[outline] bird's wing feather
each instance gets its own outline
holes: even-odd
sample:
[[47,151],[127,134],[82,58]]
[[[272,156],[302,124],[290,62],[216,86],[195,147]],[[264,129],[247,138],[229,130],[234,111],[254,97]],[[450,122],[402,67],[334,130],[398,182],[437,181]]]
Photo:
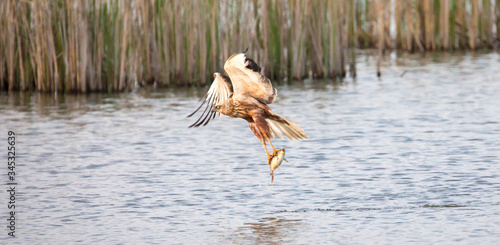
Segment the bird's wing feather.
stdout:
[[202,125],[205,126],[210,120],[214,119],[217,114],[220,116],[220,113],[213,111],[213,107],[216,105],[221,104],[226,100],[232,96],[233,92],[232,84],[228,77],[218,73],[214,73],[215,78],[207,93],[200,101],[203,100],[199,107],[192,113],[188,117],[192,116],[197,112],[205,105],[205,108],[203,112],[196,122],[188,127],[197,127]]
[[231,56],[226,62],[224,66],[225,71],[227,72],[233,85],[235,98],[249,96],[267,104],[274,102],[277,94],[277,90],[273,88],[271,82],[267,77],[260,73],[261,69],[252,59],[247,58],[244,53],[238,53]]

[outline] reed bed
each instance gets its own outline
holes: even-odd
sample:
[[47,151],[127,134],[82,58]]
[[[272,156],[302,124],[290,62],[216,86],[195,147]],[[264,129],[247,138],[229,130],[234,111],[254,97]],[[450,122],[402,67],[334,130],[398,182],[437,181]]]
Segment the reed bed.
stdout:
[[2,31],[0,38],[0,90],[33,90],[45,92],[59,92],[128,91],[139,85],[155,84],[159,86],[203,86],[210,83],[214,72],[223,71],[223,63],[233,52],[240,52],[248,48],[248,54],[262,66],[265,74],[276,81],[308,78],[341,78],[346,76],[348,70],[352,77],[356,74],[355,49],[376,48],[381,56],[386,49],[399,49],[411,52],[468,49],[492,49],[500,38],[500,32],[496,31],[500,24],[500,0],[356,0],[348,1],[298,0],[201,0],[181,1],[159,0],[58,0],[54,1],[44,0],[28,1],[6,0],[0,2],[0,24]]

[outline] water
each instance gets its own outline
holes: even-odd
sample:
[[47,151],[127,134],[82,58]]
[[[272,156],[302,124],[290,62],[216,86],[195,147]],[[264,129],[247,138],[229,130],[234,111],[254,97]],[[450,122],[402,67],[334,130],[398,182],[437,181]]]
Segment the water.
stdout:
[[[194,109],[207,88],[170,90],[148,93],[142,90],[129,94],[58,95],[18,94],[0,96],[2,155],[6,156],[7,130],[17,133],[17,239],[10,239],[5,227],[0,237],[1,244],[197,244],[229,243],[246,244],[274,243],[315,244],[403,244],[412,243],[435,244],[497,244],[500,239],[500,166],[500,55],[494,54],[417,55],[392,56],[383,62],[383,76],[380,80],[375,77],[374,59],[369,56],[358,56],[358,78],[340,83],[329,81],[309,81],[280,86],[277,101],[271,105],[274,112],[301,124],[310,138],[304,141],[275,141],[274,146],[287,149],[287,159],[276,172],[275,183],[271,183],[265,150],[242,119],[220,118],[201,128],[187,129],[194,119],[184,117]],[[2,191],[0,207],[4,228],[6,224],[8,193]],[[6,182],[5,160],[1,179]]]

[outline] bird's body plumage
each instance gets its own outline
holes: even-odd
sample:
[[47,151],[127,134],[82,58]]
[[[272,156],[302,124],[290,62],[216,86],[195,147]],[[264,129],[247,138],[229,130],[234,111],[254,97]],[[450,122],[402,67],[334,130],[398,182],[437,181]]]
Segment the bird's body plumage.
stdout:
[[266,143],[270,143],[273,148],[273,156],[276,151],[272,145],[271,140],[275,136],[281,139],[283,134],[290,139],[305,139],[307,136],[298,124],[273,113],[268,105],[275,101],[277,94],[277,90],[273,88],[270,80],[260,73],[261,69],[252,59],[247,58],[245,53],[238,53],[231,56],[225,63],[224,68],[228,76],[218,73],[214,74],[215,79],[204,98],[202,103],[190,116],[192,116],[206,104],[206,108],[198,120],[189,127],[193,127],[204,126],[219,113],[230,117],[245,119],[249,124],[250,128],[256,136],[262,143],[268,153],[268,162],[272,157],[267,150]]

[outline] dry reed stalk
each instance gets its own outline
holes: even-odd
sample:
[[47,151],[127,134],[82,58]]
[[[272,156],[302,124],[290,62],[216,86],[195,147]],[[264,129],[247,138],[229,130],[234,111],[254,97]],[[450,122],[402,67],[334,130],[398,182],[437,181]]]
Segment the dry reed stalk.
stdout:
[[86,7],[89,1],[81,0],[77,3],[82,6],[82,9],[76,13],[77,23],[76,27],[78,31],[74,30],[77,34],[77,43],[78,47],[77,51],[78,57],[78,85],[77,90],[85,93],[87,90],[87,68],[88,64],[89,44],[89,40],[87,22],[85,19],[87,12],[88,7]]
[[214,71],[219,70],[219,63],[217,54],[219,53],[218,30],[218,24],[219,22],[217,18],[217,12],[219,9],[219,2],[218,0],[214,0],[212,4],[210,20],[210,29],[209,27],[210,35],[210,58],[209,62],[211,71]]
[[379,26],[380,28],[380,16],[379,9],[382,5],[379,0],[367,0],[365,8],[365,33],[364,48],[373,48],[378,49],[379,37],[380,31]]
[[356,3],[355,11],[353,15],[354,21],[355,32],[356,46],[353,48],[356,48],[361,47],[361,43],[363,34],[363,20],[362,22],[363,14],[363,3],[364,2],[360,1]]
[[[5,90],[7,86],[5,83],[5,76],[6,78],[5,71],[6,73],[5,64],[5,56],[6,48],[5,44],[8,37],[8,35],[0,35],[0,88],[1,90]],[[8,24],[7,19],[9,16],[6,12],[6,7],[7,1],[1,1],[0,4],[0,26],[5,26]]]
[[[207,36],[207,24],[209,20],[208,16],[200,14],[200,19],[198,25],[198,38],[199,42],[198,45],[199,54],[198,63],[199,68],[197,72],[199,75],[199,85],[205,86],[207,82],[207,61],[208,57]],[[201,3],[204,10],[212,9],[209,5],[205,3]]]
[[434,22],[433,7],[432,0],[423,0],[422,3],[423,12],[424,20],[424,37],[425,49],[430,50],[435,50],[434,33]]
[[20,83],[19,90],[25,90],[27,83],[27,77],[26,73],[30,70],[25,68],[26,66],[25,57],[27,50],[23,37],[27,37],[27,32],[25,31],[27,24],[28,18],[24,18],[26,15],[26,4],[22,4],[17,6],[17,18],[15,21],[15,34],[17,41],[17,51],[19,60],[18,64],[19,70],[19,75]]
[[414,34],[414,38],[415,44],[419,49],[421,52],[425,52],[424,35],[424,21],[422,16],[423,14],[421,4],[422,4],[421,0],[413,3],[414,8],[414,28],[413,26]]
[[[73,5],[73,1],[68,0],[65,2],[66,6],[66,13],[65,17],[67,25],[64,30],[66,38],[65,42],[66,48],[65,52],[64,52],[67,65],[67,69],[68,75],[66,76],[67,82],[65,89],[66,92],[74,91],[78,91],[79,85],[78,56],[78,34],[79,30],[77,24],[78,24],[77,19],[76,13],[77,9],[69,7]],[[39,83],[44,80],[38,79]]]
[[[261,44],[261,49],[264,56],[260,57],[260,61],[264,69],[264,73],[266,76],[270,76],[270,69],[265,69],[270,67],[269,52],[270,54],[270,32],[268,23],[270,19],[270,7],[271,1],[261,0],[259,4],[261,12],[260,20],[261,26],[260,37],[258,37],[259,41]],[[258,5],[254,5],[255,7]]]
[[387,48],[392,48],[392,42],[390,32],[392,31],[390,31],[392,24],[392,20],[391,15],[392,17],[391,8],[391,1],[389,0],[384,0],[383,7],[383,12],[385,20],[384,23],[385,23],[384,30],[384,35],[385,35],[384,39],[385,43],[384,46]]
[[444,50],[448,50],[450,48],[449,45],[449,22],[450,4],[450,0],[443,0],[441,1],[440,12],[440,35],[442,47]]
[[[182,16],[183,10],[181,4],[177,1],[173,1],[174,8],[173,12],[174,16],[173,18],[174,26],[175,43],[174,47],[175,53],[174,77],[177,81],[175,82],[179,85],[181,85],[182,79],[183,67],[185,67],[184,62],[184,56],[183,54],[185,51],[183,40],[183,32],[181,28],[181,21],[184,17]],[[185,0],[181,2],[185,4]]]
[[499,42],[500,40],[500,0],[496,0],[495,2],[495,6],[496,26],[496,41]]
[[103,64],[104,54],[104,38],[102,26],[100,24],[104,16],[101,15],[102,9],[102,4],[97,4],[93,3],[95,4],[94,9],[96,17],[94,21],[94,36],[95,40],[94,53],[93,57],[95,58],[93,63],[95,67],[94,82],[91,87],[90,86],[91,91],[101,91],[104,89],[103,82],[103,70],[104,62]]
[[373,24],[372,14],[369,10],[369,5],[368,0],[360,1],[360,5],[358,13],[357,12],[358,18],[357,16],[358,29],[357,34],[358,32],[359,47],[362,48],[367,48],[370,46],[369,41],[369,37],[371,29],[371,25]]
[[348,58],[349,56],[349,72],[351,76],[351,77],[355,78],[356,76],[356,68],[355,63],[356,65],[355,49],[357,45],[357,40],[356,36],[357,36],[356,30],[354,27],[356,22],[356,18],[355,16],[357,12],[357,2],[353,1],[349,1],[351,2],[348,2],[348,13],[347,11],[348,17],[347,21],[348,25],[348,39],[347,41],[349,53]]
[[414,27],[414,21],[413,15],[414,15],[412,10],[414,9],[412,6],[412,1],[410,0],[406,0],[404,1],[405,5],[404,7],[405,9],[405,45],[404,50],[412,52],[414,49],[413,45],[414,35],[414,31],[413,33]]
[[299,1],[291,0],[288,3],[290,7],[292,22],[290,33],[291,39],[292,39],[291,43],[292,57],[293,60],[289,69],[291,70],[292,78],[295,79],[302,79],[307,75],[306,70],[306,35],[305,24],[306,20],[302,10],[305,9],[307,2],[303,0]]
[[472,51],[476,49],[476,44],[478,25],[478,11],[479,5],[478,1],[471,1],[471,14],[469,23],[470,23],[468,35],[469,39],[469,47]]
[[161,19],[158,32],[159,32],[160,42],[163,43],[159,46],[162,60],[161,67],[161,76],[157,78],[161,80],[157,83],[161,86],[166,86],[170,85],[170,80],[175,72],[174,59],[173,60],[174,54],[172,48],[175,44],[175,40],[174,27],[174,10],[172,6],[171,2],[164,2],[162,6],[158,7],[158,12],[157,16]]
[[394,16],[396,31],[395,48],[403,48],[403,43],[406,41],[404,40],[405,36],[403,34],[403,19],[404,7],[403,9],[404,2],[402,1],[395,1],[394,4],[395,5]]
[[328,38],[328,47],[326,52],[325,53],[326,57],[326,61],[325,61],[328,71],[328,76],[333,77],[336,73],[335,69],[336,63],[335,59],[336,55],[336,51],[335,47],[337,39],[337,34],[338,36],[337,30],[338,26],[335,25],[335,23],[334,19],[337,18],[335,2],[332,1],[328,2],[329,12],[330,10],[331,15],[327,16],[328,29],[331,30],[331,34],[329,36],[327,32]]
[[273,40],[271,58],[273,62],[273,78],[278,81],[283,79],[286,75],[287,53],[285,48],[288,44],[288,29],[290,28],[288,24],[288,16],[286,2],[285,0],[276,0],[273,6],[273,11],[275,15],[274,19],[273,24],[270,25],[273,33],[272,40]]
[[459,48],[464,49],[468,47],[467,40],[467,24],[465,14],[465,1],[463,0],[457,0],[456,7],[456,15],[455,24],[457,28],[456,30],[458,38],[458,44]]
[[[151,1],[147,1],[146,10],[147,14],[145,14],[144,18],[147,22],[147,31],[149,38],[149,42],[144,45],[143,46],[149,49],[149,58],[146,58],[146,64],[149,64],[150,68],[150,72],[149,76],[145,79],[141,80],[137,79],[138,82],[145,81],[151,85],[154,81],[158,81],[161,76],[161,69],[160,64],[161,64],[158,40],[156,39],[157,35],[157,30],[155,27],[155,20],[159,19],[156,14],[155,7],[155,2]],[[137,74],[141,74],[140,70]],[[138,67],[139,70],[142,67]]]
[[321,43],[322,31],[322,26],[321,26],[324,22],[322,18],[321,14],[317,13],[313,6],[320,2],[315,2],[316,4],[310,4],[306,7],[306,11],[305,15],[308,20],[306,25],[307,31],[309,35],[310,45],[310,52],[311,66],[312,74],[314,78],[321,78],[324,76],[323,67],[323,51]]
[[481,24],[481,37],[482,43],[484,43],[488,48],[492,48],[494,47],[493,42],[493,26],[494,22],[493,21],[492,2],[489,0],[484,0],[482,1],[482,5]]
[[123,22],[122,29],[123,33],[121,34],[120,55],[120,62],[118,86],[116,89],[119,91],[121,91],[125,89],[126,84],[125,78],[126,80],[125,73],[125,68],[126,62],[125,64],[126,59],[127,43],[128,34],[130,26],[129,21],[131,9],[130,4],[130,2],[126,1],[123,2],[124,8]]
[[341,78],[345,77],[346,72],[345,71],[345,57],[346,55],[344,51],[346,50],[345,46],[347,42],[344,27],[344,18],[345,18],[343,9],[345,9],[343,1],[337,1],[337,14],[338,18],[336,20],[337,29],[336,52],[336,62],[335,69],[336,71],[335,76]]
[[302,11],[307,8],[307,4],[310,2],[305,1],[301,1],[301,3],[295,10],[297,17],[300,22],[301,29],[297,31],[299,33],[297,37],[297,44],[299,49],[298,51],[298,58],[299,62],[297,66],[298,69],[297,76],[293,76],[296,78],[304,78],[308,76],[307,65],[308,62],[307,57],[307,49],[308,43],[307,36],[307,27],[309,19],[307,19],[306,15]]
[[378,38],[378,47],[377,72],[377,76],[380,77],[381,75],[381,69],[380,71],[381,61],[382,57],[384,48],[385,40],[384,41],[385,35],[385,24],[384,3],[381,1],[376,4],[375,10],[377,14],[378,18],[377,18]]
[[[367,8],[368,13],[367,13],[369,17],[368,18],[371,24],[366,32],[370,34],[367,38],[371,40],[373,43],[371,46],[378,49],[381,45],[380,40],[381,27],[380,24],[382,15],[381,4],[379,1],[376,1],[372,0]],[[370,47],[369,45],[367,48]]]
[[187,16],[184,29],[185,33],[183,42],[185,47],[185,51],[183,52],[185,63],[184,68],[185,66],[184,80],[190,85],[192,84],[195,67],[194,61],[195,45],[197,40],[195,36],[196,32],[195,25],[196,27],[196,19],[197,17],[195,12],[197,8],[192,5],[194,5],[193,1],[183,1],[183,5],[184,15]]
[[449,10],[450,8],[449,19],[449,48],[452,49],[456,49],[457,45],[457,40],[456,23],[457,5],[457,1],[455,0],[451,0]]
[[[219,28],[219,37],[220,53],[218,54],[220,58],[219,62],[223,62],[220,60],[225,60],[229,57],[230,47],[229,43],[230,39],[229,25],[228,23],[220,23]],[[228,22],[232,22],[230,9],[228,6],[227,1],[222,0],[221,3],[220,10],[219,8],[218,14],[225,17],[227,21]],[[256,4],[256,0],[254,2],[255,6]],[[221,22],[222,22],[222,16],[221,18]]]
[[[135,29],[134,33],[138,32],[143,35],[140,35],[141,39],[136,41],[142,44],[137,46],[137,50],[141,52],[135,54],[135,60],[136,66],[143,66],[143,72],[138,72],[137,76],[139,81],[148,81],[153,79],[153,74],[154,66],[152,62],[152,50],[154,46],[153,41],[153,37],[151,37],[151,33],[152,29],[150,18],[150,1],[140,1],[135,3],[137,11],[137,18],[140,22],[140,28],[133,28]],[[136,38],[137,36],[133,34],[132,38]]]
[[[5,35],[4,43],[5,47],[5,62],[7,66],[8,89],[9,91],[13,91],[16,85],[15,82],[15,57],[16,59],[15,46],[16,40],[14,35]],[[14,1],[7,1],[5,7],[6,15],[6,19],[5,23],[6,33],[14,33],[16,24],[16,10]]]
[[42,4],[41,2],[35,1],[33,5],[33,9],[34,27],[38,28],[33,35],[34,42],[31,42],[32,46],[32,55],[35,55],[34,61],[36,65],[36,77],[37,75],[36,84],[36,89],[39,91],[45,91],[44,76],[43,50],[44,42],[42,32],[43,15]]
[[289,57],[289,52],[285,49],[289,44],[289,38],[290,40],[289,32],[290,26],[289,17],[290,19],[289,7],[286,0],[279,0],[279,4],[277,10],[280,16],[279,15],[280,25],[279,23],[280,29],[280,33],[279,37],[280,41],[279,47],[277,47],[281,54],[281,57],[278,64],[279,66],[279,80],[281,80],[285,77],[288,77],[287,69],[288,65],[291,61]]

